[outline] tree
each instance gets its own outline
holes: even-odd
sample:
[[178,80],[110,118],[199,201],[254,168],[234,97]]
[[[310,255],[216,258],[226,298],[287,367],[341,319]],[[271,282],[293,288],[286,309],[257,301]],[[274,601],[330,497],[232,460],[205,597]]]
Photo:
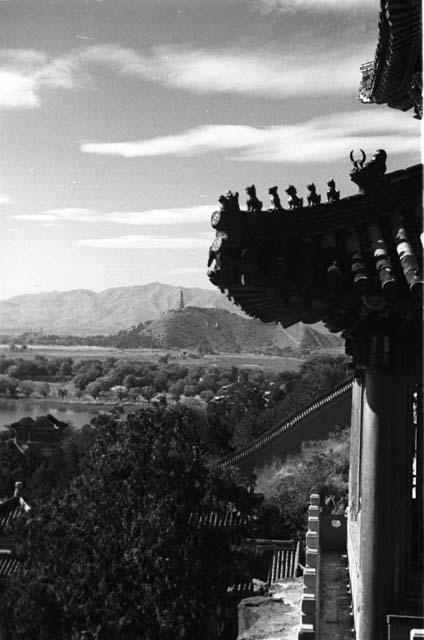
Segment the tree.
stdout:
[[32,518],[22,521],[19,546],[23,570],[12,582],[0,602],[0,615],[6,631],[18,640],[34,636],[42,640],[111,639],[169,640],[202,637],[202,623],[211,616],[228,583],[228,572],[233,562],[228,533],[199,526],[196,514],[226,508],[230,499],[244,514],[252,510],[252,499],[248,491],[209,470],[196,442],[190,413],[179,408],[149,410],[129,416],[126,421],[102,417],[97,430],[97,436],[81,475],[72,482],[69,489],[47,501],[34,504]]
[[0,375],[0,395],[4,395],[8,396],[15,397],[17,389],[20,381],[8,375]]
[[207,402],[211,400],[214,396],[214,392],[210,389],[204,389],[204,390],[200,392],[200,397],[201,399],[206,401]]
[[[81,362],[74,370],[76,369],[76,375],[74,378],[74,383],[75,387],[82,391],[86,388],[87,384],[95,380],[103,375],[103,370],[102,363],[98,360],[92,360],[94,361]],[[118,384],[119,382],[113,382],[113,384]]]
[[43,397],[47,397],[49,395],[50,391],[50,385],[46,382],[42,382],[37,385],[37,390]]
[[149,400],[155,395],[156,391],[154,387],[150,385],[146,385],[141,388],[142,395],[148,400]]
[[223,387],[219,389],[214,399],[208,403],[207,411],[209,427],[208,432],[208,442],[218,455],[224,455],[233,449],[245,445],[260,434],[256,428],[258,414],[265,408],[265,399],[263,390],[258,386],[248,381],[248,371],[240,371],[238,382]]
[[19,389],[23,394],[24,396],[29,397],[34,390],[34,385],[31,381],[27,380],[24,380],[19,383]]
[[60,377],[68,377],[72,376],[73,372],[73,362],[72,358],[65,358],[67,359],[63,359],[60,365],[58,373]]
[[174,398],[178,400],[180,396],[184,393],[185,382],[184,379],[180,379],[169,385],[168,390],[169,392],[173,394]]
[[258,473],[257,482],[257,487],[265,496],[266,503],[277,506],[280,512],[280,517],[286,528],[286,536],[296,535],[296,531],[306,528],[307,510],[311,491],[317,491],[325,495],[331,495],[337,498],[347,498],[349,466],[349,441],[350,431],[348,427],[334,431],[324,440],[303,442],[301,452],[290,455],[283,461],[276,461],[265,467]]
[[13,365],[14,361],[13,359],[7,358],[4,354],[0,356],[0,374],[4,374],[8,371],[9,367]]
[[102,378],[98,378],[98,379],[92,382],[88,383],[86,390],[91,396],[95,399],[104,391],[108,388],[108,386],[104,381]]
[[196,393],[196,388],[194,385],[190,384],[187,384],[184,386],[183,393],[186,397],[193,397]]

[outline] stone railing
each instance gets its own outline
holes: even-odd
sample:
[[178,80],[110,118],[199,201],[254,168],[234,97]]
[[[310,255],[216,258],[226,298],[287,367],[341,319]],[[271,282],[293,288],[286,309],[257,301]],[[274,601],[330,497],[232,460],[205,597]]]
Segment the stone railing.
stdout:
[[304,585],[301,606],[301,622],[298,637],[299,640],[315,640],[318,636],[319,608],[319,583],[320,561],[321,550],[320,547],[320,495],[314,492],[310,497],[310,504],[308,510],[308,530],[306,536],[306,564],[303,577]]

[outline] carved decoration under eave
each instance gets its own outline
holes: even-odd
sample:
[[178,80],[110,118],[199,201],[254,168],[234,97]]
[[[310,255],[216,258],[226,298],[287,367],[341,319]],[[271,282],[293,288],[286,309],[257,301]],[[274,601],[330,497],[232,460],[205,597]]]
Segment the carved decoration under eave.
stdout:
[[413,77],[409,89],[409,94],[413,103],[414,111],[414,118],[422,120],[423,116],[423,89],[422,72],[416,72]]
[[398,214],[392,217],[392,227],[394,240],[396,245],[396,249],[406,281],[411,292],[416,295],[422,295],[424,284],[423,278],[420,272],[419,266],[412,247],[409,240],[407,232],[404,226],[405,223],[402,216]]

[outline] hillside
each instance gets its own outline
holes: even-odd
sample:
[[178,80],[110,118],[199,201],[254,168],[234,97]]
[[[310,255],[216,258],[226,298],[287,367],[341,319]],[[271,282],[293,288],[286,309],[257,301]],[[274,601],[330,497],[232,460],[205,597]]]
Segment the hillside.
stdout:
[[161,346],[167,348],[203,349],[207,352],[242,352],[275,353],[291,351],[296,353],[323,348],[332,348],[342,346],[343,342],[339,336],[331,334],[322,326],[318,325],[314,328],[299,324],[286,330],[275,324],[266,325],[258,320],[240,317],[223,309],[209,309],[186,306],[185,310],[168,312],[158,319],[146,323],[139,331],[141,336],[150,337]]
[[[63,292],[52,292],[20,296],[0,302],[0,333],[9,335],[42,330],[44,337],[48,334],[81,336],[116,335],[116,346],[162,346],[166,348],[201,348],[206,351],[225,352],[260,352],[277,353],[282,350],[297,353],[323,348],[330,348],[342,345],[342,341],[339,337],[329,333],[322,324],[307,326],[300,323],[288,329],[272,324],[266,325],[258,320],[248,318],[223,295],[216,291],[197,288],[181,288],[158,283],[152,283],[147,285],[109,289],[98,293],[88,290],[78,290]],[[182,289],[186,308],[180,311],[176,310]]]
[[61,335],[68,334],[79,335],[110,334],[158,317],[178,305],[179,291],[183,291],[185,304],[206,308],[222,308],[237,314],[243,313],[223,295],[215,290],[179,287],[155,282],[146,285],[112,288],[97,293],[93,291],[81,289],[63,292],[55,291],[36,294],[20,295],[7,300],[0,301],[0,334],[16,334],[32,331]]

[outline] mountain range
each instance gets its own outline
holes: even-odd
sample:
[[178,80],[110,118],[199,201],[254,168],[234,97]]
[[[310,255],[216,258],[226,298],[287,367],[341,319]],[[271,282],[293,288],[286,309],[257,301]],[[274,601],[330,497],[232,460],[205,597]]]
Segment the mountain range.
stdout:
[[[155,282],[146,285],[112,288],[98,293],[81,289],[63,292],[56,291],[18,296],[0,302],[0,334],[14,335],[42,330],[43,334],[85,336],[102,334],[106,335],[121,332],[136,334],[166,348],[203,348],[207,350],[231,352],[244,352],[253,351],[276,352],[283,350],[301,351],[342,346],[343,342],[339,336],[332,334],[320,323],[311,327],[300,323],[286,329],[274,324],[266,325],[258,320],[250,319],[218,291],[174,286]],[[185,308],[180,309],[181,293]]]
[[178,308],[180,291],[182,291],[185,305],[207,308],[221,308],[241,315],[245,315],[223,295],[219,291],[196,288],[176,287],[171,285],[156,282],[144,285],[110,288],[97,293],[91,290],[81,289],[20,295],[6,300],[0,300],[0,333],[9,335],[31,331],[41,331],[45,333],[61,335],[67,334],[80,335],[108,334],[114,333],[145,321],[155,319],[170,310]]

